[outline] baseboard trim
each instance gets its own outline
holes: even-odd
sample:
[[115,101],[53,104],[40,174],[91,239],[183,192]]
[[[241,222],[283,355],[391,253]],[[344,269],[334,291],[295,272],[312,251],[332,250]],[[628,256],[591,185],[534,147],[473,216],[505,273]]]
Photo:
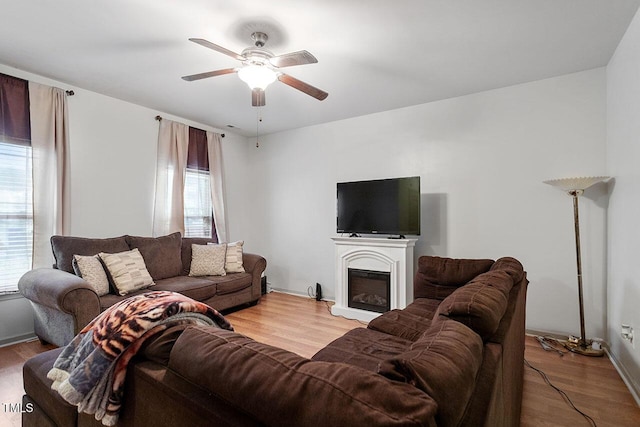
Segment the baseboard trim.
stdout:
[[637,405],[640,406],[640,386],[634,382],[626,369],[617,359],[610,351],[609,346],[604,347],[604,348],[607,355],[611,361],[613,365],[619,374],[635,400]]
[[[316,298],[314,298],[305,293],[287,290],[278,288],[270,287],[270,291],[272,292],[276,292],[290,295],[295,296],[314,299]],[[335,302],[334,299],[323,297],[323,301]]]
[[36,335],[33,333],[27,333],[29,334],[24,334],[12,337],[7,338],[0,340],[0,347],[3,347],[20,343],[30,341],[37,339]]

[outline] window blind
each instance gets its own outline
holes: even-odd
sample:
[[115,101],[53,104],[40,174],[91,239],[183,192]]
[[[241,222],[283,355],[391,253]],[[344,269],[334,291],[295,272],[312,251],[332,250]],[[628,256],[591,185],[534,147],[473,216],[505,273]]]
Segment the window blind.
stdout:
[[211,199],[211,195],[210,176],[208,171],[201,171],[194,169],[187,169],[185,174],[184,195],[184,207],[185,237],[211,237],[213,232],[213,211]]
[[0,141],[0,294],[8,293],[17,291],[17,282],[22,275],[32,268],[32,246],[33,222],[31,146],[11,144]]

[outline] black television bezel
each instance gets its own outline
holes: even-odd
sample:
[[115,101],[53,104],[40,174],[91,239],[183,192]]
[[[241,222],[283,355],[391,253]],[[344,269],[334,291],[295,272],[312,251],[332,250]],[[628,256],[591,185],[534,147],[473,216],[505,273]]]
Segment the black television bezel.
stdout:
[[[420,199],[421,195],[420,176],[410,176],[406,177],[402,177],[366,180],[337,182],[336,187],[336,227],[337,233],[342,234],[348,233],[352,235],[363,234],[377,236],[381,235],[392,236],[398,236],[403,237],[407,235],[414,236],[419,236],[421,232],[421,203]],[[338,201],[339,193],[339,186],[342,184],[350,184],[367,183],[387,181],[394,181],[403,180],[405,179],[416,179],[418,184],[418,201],[417,205],[418,213],[418,229],[416,234],[416,230],[379,230],[349,229],[342,230],[338,228],[339,214],[339,205]]]

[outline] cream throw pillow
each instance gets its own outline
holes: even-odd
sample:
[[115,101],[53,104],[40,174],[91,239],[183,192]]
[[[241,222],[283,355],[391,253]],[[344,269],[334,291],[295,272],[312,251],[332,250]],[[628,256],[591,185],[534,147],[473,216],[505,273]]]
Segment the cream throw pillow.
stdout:
[[100,297],[109,293],[109,281],[101,261],[98,255],[89,256],[75,255],[73,257],[72,264],[76,275],[82,278],[91,285]]
[[238,273],[245,272],[245,269],[243,267],[243,247],[244,241],[238,241],[236,242],[228,243],[227,247],[225,266],[226,273]]
[[135,291],[149,287],[155,284],[148,271],[143,258],[138,249],[135,248],[129,251],[111,254],[101,252],[99,255],[104,263],[112,278],[119,295],[123,296]]
[[192,244],[192,257],[189,276],[226,276],[225,265],[225,258],[227,246],[226,244],[222,244],[202,245]]

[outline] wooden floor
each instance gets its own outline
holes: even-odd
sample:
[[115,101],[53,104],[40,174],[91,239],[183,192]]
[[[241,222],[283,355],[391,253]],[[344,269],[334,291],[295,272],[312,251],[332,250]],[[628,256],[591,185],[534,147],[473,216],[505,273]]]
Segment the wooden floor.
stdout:
[[[552,383],[566,392],[576,406],[593,418],[598,427],[640,427],[640,409],[609,360],[605,358],[592,358],[571,354],[561,356],[557,353],[544,351],[533,337],[526,337],[525,357],[531,365],[546,372]],[[360,322],[332,316],[329,312],[327,303],[280,293],[270,293],[256,306],[226,314],[236,331],[262,342],[290,350],[306,357],[312,356],[316,351],[353,328],[365,326]],[[558,393],[545,383],[542,377],[529,367],[525,367],[525,377],[523,407],[521,423],[522,427],[567,426],[590,426],[589,422],[569,406]],[[20,414],[8,412],[5,405],[19,403],[23,394],[21,369],[23,362],[33,355],[49,349],[36,341],[0,348],[0,427],[20,427]]]

